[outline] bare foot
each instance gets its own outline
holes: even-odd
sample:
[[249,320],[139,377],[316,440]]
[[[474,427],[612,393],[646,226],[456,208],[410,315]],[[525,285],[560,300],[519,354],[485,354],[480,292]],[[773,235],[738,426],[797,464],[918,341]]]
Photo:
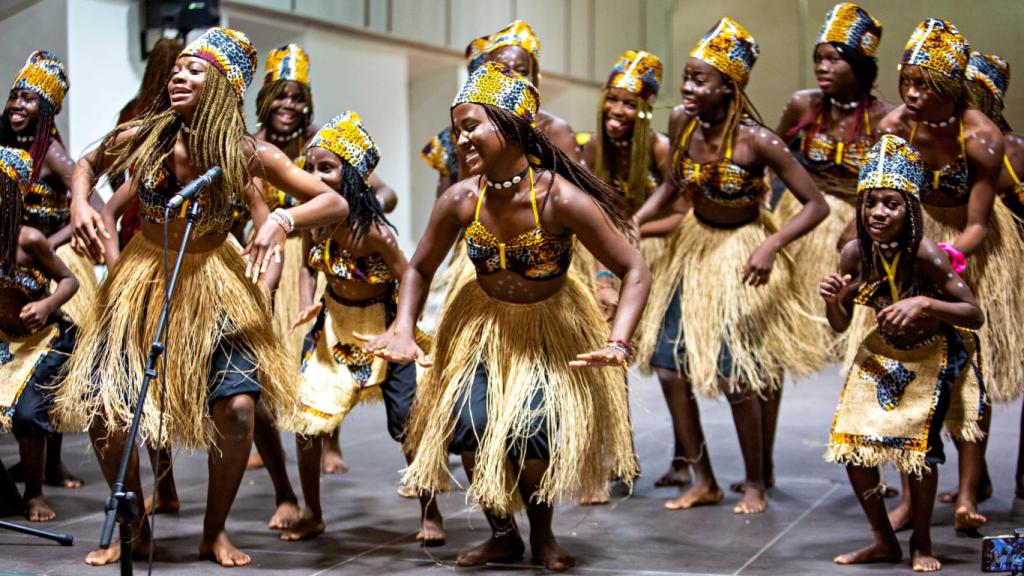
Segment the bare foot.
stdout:
[[914,550],[912,553],[912,568],[914,572],[935,572],[941,570],[941,562],[930,553]]
[[286,501],[278,504],[276,511],[268,523],[268,528],[277,530],[286,529],[295,526],[302,516],[302,511],[296,502]]
[[909,504],[901,501],[895,508],[888,512],[889,521],[894,531],[898,532],[909,528],[910,526],[912,512]]
[[764,489],[749,483],[743,489],[741,498],[738,504],[733,509],[733,513],[741,515],[760,514],[766,510],[767,503]]
[[574,566],[576,562],[574,557],[560,547],[553,536],[540,542],[533,542],[531,538],[531,553],[535,562],[542,564],[545,568],[551,571],[560,572],[566,571]]
[[439,512],[435,507],[433,511],[424,515],[421,520],[421,528],[415,539],[424,547],[434,547],[443,546],[446,542],[446,535],[443,528],[443,521]]
[[279,537],[283,541],[296,541],[313,538],[321,534],[325,531],[325,524],[322,517],[315,518],[303,516],[296,521],[292,526],[282,532]]
[[849,553],[842,554],[834,558],[834,563],[841,565],[861,564],[872,563],[894,563],[899,562],[902,558],[902,551],[898,542],[888,543],[877,542],[872,545]]
[[413,499],[418,498],[418,493],[416,489],[412,486],[408,484],[403,484],[397,488],[397,493],[401,498]]
[[47,469],[44,478],[44,485],[69,489],[77,489],[84,485],[84,480],[72,474],[67,468],[61,460],[58,465],[52,469]]
[[603,505],[609,503],[611,498],[610,489],[606,483],[604,486],[590,493],[580,495],[580,505],[585,506]]
[[678,510],[687,509],[698,506],[709,505],[715,505],[721,503],[724,498],[724,494],[716,484],[712,483],[710,484],[698,484],[694,485],[677,498],[672,500],[666,501],[664,507],[670,510]]
[[[746,484],[745,480],[735,482],[731,483],[729,487],[730,492],[735,493],[741,493],[744,491]],[[768,476],[767,475],[766,488],[773,488],[775,485],[775,479],[773,474]]]
[[525,546],[517,531],[500,536],[493,536],[480,545],[459,555],[457,559],[457,565],[463,567],[480,566],[492,561],[499,562],[513,562],[521,559],[525,551]]
[[684,486],[690,484],[692,480],[689,468],[685,463],[679,462],[673,462],[669,470],[663,475],[655,481],[654,486],[657,487]]
[[329,449],[325,441],[323,448],[321,463],[322,470],[324,474],[344,474],[348,472],[349,468],[340,451],[336,451]]
[[25,499],[26,515],[27,519],[32,522],[47,522],[56,519],[56,514],[52,507],[46,502],[42,494],[33,497]]
[[978,512],[975,507],[968,505],[961,505],[956,509],[954,517],[954,526],[957,531],[973,531],[978,529],[987,523],[987,518]]
[[246,466],[246,470],[258,469],[264,467],[263,461],[257,450],[254,449],[250,454]]
[[178,513],[181,506],[180,501],[175,495],[173,498],[167,499],[158,496],[156,500],[156,506],[153,505],[154,497],[151,495],[145,498],[144,502],[145,506],[145,510],[147,514],[167,514]]
[[204,539],[199,546],[199,557],[202,559],[209,559],[225,567],[236,567],[249,565],[251,562],[251,557],[239,550],[233,545],[225,532],[221,531],[211,540]]
[[[94,566],[101,566],[116,563],[120,560],[120,546],[119,541],[115,539],[108,549],[98,549],[88,553],[85,559],[86,564]],[[152,543],[148,538],[144,540],[138,539],[133,541],[132,556],[136,559],[148,559]]]
[[[979,487],[976,495],[977,503],[981,503],[991,498],[993,491],[992,483],[990,482],[983,482]],[[941,493],[938,497],[939,502],[946,504],[952,504],[956,502],[959,495],[959,486],[955,490]]]

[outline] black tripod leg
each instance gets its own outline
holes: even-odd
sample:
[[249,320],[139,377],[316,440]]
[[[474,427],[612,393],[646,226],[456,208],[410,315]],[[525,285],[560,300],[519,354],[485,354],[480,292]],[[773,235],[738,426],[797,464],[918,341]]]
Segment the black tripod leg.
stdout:
[[0,529],[5,529],[25,534],[39,537],[51,540],[59,543],[64,546],[69,546],[73,544],[73,536],[63,533],[48,532],[4,521],[0,521]]

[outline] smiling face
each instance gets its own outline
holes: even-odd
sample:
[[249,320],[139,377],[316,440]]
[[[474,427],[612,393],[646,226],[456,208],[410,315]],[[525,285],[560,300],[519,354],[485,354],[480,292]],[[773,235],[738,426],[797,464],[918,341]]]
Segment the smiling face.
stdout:
[[607,90],[603,104],[603,114],[605,134],[612,139],[619,140],[626,138],[631,132],[635,123],[640,103],[638,96],[622,88],[611,88]]
[[523,76],[536,86],[537,84],[536,72],[533,59],[529,52],[524,49],[517,46],[505,46],[489,53],[486,60],[502,64],[509,69],[515,71]]
[[304,170],[309,173],[318,178],[325,184],[334,190],[340,190],[340,185],[342,178],[342,160],[335,154],[326,148],[318,147],[312,147],[306,150],[305,155]]
[[825,95],[850,94],[856,94],[858,90],[858,81],[853,69],[848,62],[843,59],[836,47],[829,43],[823,43],[816,46],[814,53],[814,70],[818,85]]
[[207,61],[198,58],[189,56],[184,56],[177,59],[171,72],[167,87],[172,109],[180,113],[194,111],[198,104],[210,65]]
[[286,81],[283,88],[270,104],[270,127],[277,134],[289,134],[299,129],[304,125],[306,113],[303,111],[309,108],[301,85],[295,81]]
[[457,149],[465,160],[467,166],[471,173],[476,174],[485,173],[488,168],[495,165],[506,151],[505,141],[487,116],[486,110],[482,105],[470,103],[464,103],[457,106],[452,110],[453,126],[455,132]]
[[719,71],[709,64],[701,60],[690,57],[685,68],[681,91],[684,107],[688,113],[707,118],[716,117],[724,108],[728,97],[734,93],[731,85]]
[[865,192],[866,196],[863,202],[861,216],[865,229],[873,241],[879,243],[888,243],[898,239],[901,235],[907,216],[907,207],[902,193],[896,190],[886,189],[873,189]]
[[928,120],[934,120],[948,116],[953,108],[953,104],[942,100],[929,86],[926,80],[921,67],[914,65],[904,65],[900,71],[899,89],[901,98],[912,117],[915,121]]
[[22,133],[33,125],[38,117],[39,112],[40,96],[34,92],[27,90],[11,90],[5,109],[5,113],[12,128],[15,133]]

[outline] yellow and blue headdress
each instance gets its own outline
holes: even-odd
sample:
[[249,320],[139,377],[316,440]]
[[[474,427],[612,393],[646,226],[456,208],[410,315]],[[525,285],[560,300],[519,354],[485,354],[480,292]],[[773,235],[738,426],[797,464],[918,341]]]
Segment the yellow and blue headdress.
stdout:
[[7,147],[0,147],[0,171],[17,184],[19,190],[24,194],[28,189],[31,182],[31,177],[33,162],[29,152],[23,149]]
[[925,176],[925,171],[919,152],[901,137],[885,133],[873,146],[860,170],[857,189],[858,193],[874,189],[889,189],[903,191],[919,199],[919,191]]
[[690,57],[699,59],[714,67],[737,85],[741,89],[745,87],[749,79],[750,73],[759,55],[759,46],[753,37],[737,22],[725,16],[704,35],[698,44],[690,53]]
[[966,80],[978,83],[984,87],[1002,103],[1010,78],[1010,68],[1008,62],[997,55],[972,52],[966,70]]
[[489,37],[485,36],[472,40],[467,46],[464,54],[467,64],[467,70],[470,75],[485,61],[487,54],[487,48],[489,41]]
[[244,96],[244,92],[251,83],[257,67],[257,52],[245,34],[229,28],[215,27],[210,29],[183,49],[179,56],[189,56],[203,59],[218,69],[227,79],[240,102]]
[[309,72],[310,64],[309,56],[302,48],[295,44],[288,44],[269,52],[267,58],[264,69],[264,84],[280,80],[294,81],[309,86],[310,82]]
[[521,75],[499,63],[487,61],[470,76],[452,103],[451,109],[463,103],[491,105],[513,113],[533,125],[540,103],[540,97],[536,88]]
[[69,83],[63,63],[52,53],[45,51],[34,51],[29,57],[15,79],[12,90],[28,90],[37,94],[51,105],[55,114],[61,110],[63,100],[69,90]]
[[852,47],[863,55],[870,57],[874,56],[882,34],[882,26],[861,7],[851,3],[838,3],[826,15],[825,22],[819,33],[816,44],[836,42]]
[[606,88],[620,88],[637,95],[650,105],[657,97],[662,79],[663,69],[661,61],[657,56],[645,51],[628,50],[618,58],[605,85]]
[[378,163],[380,158],[379,149],[369,134],[362,125],[359,115],[352,111],[346,111],[327,122],[314,136],[305,149],[316,147],[325,148],[338,156],[354,168],[359,175],[366,181]]
[[953,79],[962,79],[969,60],[970,47],[966,39],[952,23],[947,20],[930,18],[921,22],[914,31],[904,49],[901,65],[915,65],[933,70]]
[[539,70],[539,63],[541,44],[539,39],[529,24],[522,20],[514,20],[509,25],[488,37],[484,52],[489,53],[507,46],[516,46],[522,48],[532,56],[535,69]]

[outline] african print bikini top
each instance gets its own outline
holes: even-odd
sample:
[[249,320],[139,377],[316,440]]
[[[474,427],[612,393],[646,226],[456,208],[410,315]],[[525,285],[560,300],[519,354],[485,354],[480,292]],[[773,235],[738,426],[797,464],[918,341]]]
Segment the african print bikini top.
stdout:
[[698,191],[713,202],[726,207],[741,208],[757,205],[767,191],[767,187],[761,175],[753,174],[732,161],[734,132],[728,135],[725,155],[720,160],[703,163],[697,162],[690,157],[687,150],[688,141],[698,121],[695,116],[684,132],[677,152],[676,173],[680,186],[685,193],[692,195]]
[[[960,147],[960,155],[953,161],[939,169],[931,169],[931,178],[926,177],[922,183],[920,194],[922,203],[929,204],[938,197],[943,197],[953,201],[958,206],[967,204],[970,193],[972,180],[967,160],[963,132],[962,118],[959,122],[959,130],[958,139]],[[912,146],[918,126],[915,122],[911,130],[909,142]]]
[[530,280],[547,280],[556,278],[568,272],[573,252],[573,239],[571,234],[555,235],[548,232],[541,226],[534,185],[533,171],[529,168],[530,196],[535,225],[533,229],[522,233],[505,242],[501,242],[478,220],[486,189],[486,179],[481,178],[481,187],[476,206],[474,221],[464,230],[468,255],[479,275],[487,275],[502,270],[508,270]]
[[856,199],[856,185],[860,168],[872,146],[874,138],[871,129],[869,112],[866,105],[863,112],[864,133],[853,142],[847,142],[823,130],[818,129],[822,122],[822,116],[820,112],[811,128],[805,133],[801,147],[802,162],[820,189],[835,196],[843,196]]
[[629,185],[629,181],[616,177],[612,177],[610,184],[617,189],[622,191],[627,201],[631,206],[634,211],[638,210],[646,201],[660,183],[661,176],[653,162],[651,168],[648,172],[644,185],[644,190],[638,194],[634,194],[628,189]]
[[[183,187],[171,170],[166,164],[160,164],[141,179],[138,196],[141,216],[147,222],[159,224],[164,223],[164,208],[167,201]],[[212,213],[208,208],[208,194],[204,194],[199,197],[203,209],[195,226],[195,233],[199,236],[228,234],[235,221],[235,215],[246,208],[236,200],[235,205],[221,213]],[[182,209],[171,214],[171,219],[183,219],[187,209],[187,204]]]
[[[24,197],[22,224],[38,229],[46,236],[50,236],[65,226],[70,222],[70,197],[67,190],[57,176],[52,176],[34,181]],[[51,180],[57,180],[56,185],[51,184]]]
[[354,258],[348,250],[338,247],[331,237],[314,244],[309,252],[307,261],[309,266],[314,269],[325,273],[328,277],[338,279],[374,285],[387,283],[395,280],[387,264],[379,254],[375,253],[367,256]]
[[10,304],[6,308],[14,312],[12,317],[6,317],[0,312],[0,332],[12,337],[23,337],[31,334],[24,329],[24,324],[19,317],[19,310],[26,304],[45,298],[48,294],[48,281],[41,271],[34,268],[16,265],[11,272],[0,268],[0,300]]

